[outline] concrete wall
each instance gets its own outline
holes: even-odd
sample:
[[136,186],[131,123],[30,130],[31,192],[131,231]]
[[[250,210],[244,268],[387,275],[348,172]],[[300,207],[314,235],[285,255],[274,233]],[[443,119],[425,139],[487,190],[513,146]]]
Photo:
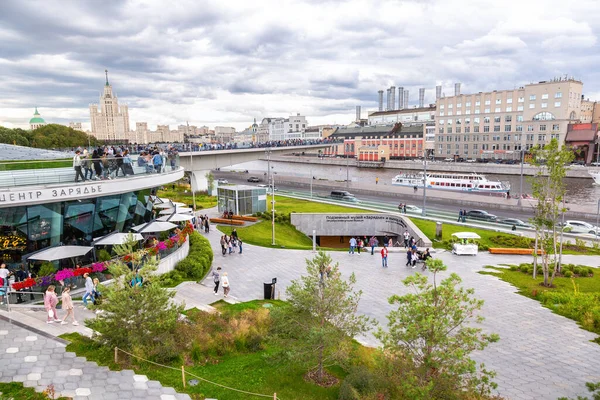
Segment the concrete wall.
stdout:
[[189,253],[189,236],[185,243],[177,250],[173,253],[161,259],[158,267],[156,273],[159,274],[163,274],[174,270],[176,264],[180,261],[187,257]]
[[291,213],[291,223],[299,230],[308,236],[312,236],[315,229],[315,236],[346,236],[365,235],[369,237],[373,235],[378,236],[401,236],[406,230],[417,239],[422,239],[420,246],[427,247],[431,247],[431,242],[408,218],[398,215],[383,213],[352,214],[330,213]]

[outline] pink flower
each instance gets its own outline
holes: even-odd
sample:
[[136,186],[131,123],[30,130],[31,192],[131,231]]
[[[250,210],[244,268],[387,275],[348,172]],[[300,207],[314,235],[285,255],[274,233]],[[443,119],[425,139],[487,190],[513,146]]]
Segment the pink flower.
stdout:
[[106,264],[102,262],[92,263],[92,272],[101,272],[107,269]]
[[73,270],[71,269],[62,269],[56,273],[55,278],[58,281],[62,281],[68,278],[70,278],[74,276]]
[[159,242],[156,247],[159,251],[165,250],[167,249],[167,245],[163,242]]

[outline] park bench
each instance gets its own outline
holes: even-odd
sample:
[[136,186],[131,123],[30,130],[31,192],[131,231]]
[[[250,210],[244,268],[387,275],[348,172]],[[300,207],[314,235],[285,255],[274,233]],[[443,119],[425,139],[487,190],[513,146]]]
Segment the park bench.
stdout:
[[245,222],[241,220],[232,219],[218,218],[210,218],[210,222],[212,223],[221,224],[234,225],[238,226],[242,226],[246,223]]
[[250,222],[257,222],[258,220],[258,218],[257,217],[238,215],[234,215],[231,217],[235,220],[245,221]]
[[[534,249],[524,248],[489,248],[488,251],[492,254],[505,254],[526,255],[532,255],[534,251]],[[542,250],[540,249],[539,248],[537,252],[539,256],[540,255],[542,254]]]

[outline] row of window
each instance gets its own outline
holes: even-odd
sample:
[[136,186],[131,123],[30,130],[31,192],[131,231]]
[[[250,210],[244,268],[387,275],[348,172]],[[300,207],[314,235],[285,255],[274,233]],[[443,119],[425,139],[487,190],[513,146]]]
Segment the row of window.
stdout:
[[[487,144],[485,143],[480,145],[478,144],[472,144],[471,150],[472,149],[471,153],[469,153],[470,148],[470,144],[463,144],[462,150],[462,154],[466,155],[471,154],[476,155],[480,153],[480,151],[500,150],[511,151],[519,151],[523,149],[528,150],[532,149],[535,146],[532,144],[527,144],[523,145],[519,144],[515,145],[505,144]],[[448,156],[453,153],[453,149],[451,144],[447,144],[445,149]],[[438,147],[438,154],[440,155],[444,154],[444,146],[440,144]],[[454,151],[457,155],[461,150],[460,144],[455,144]]]
[[[513,112],[513,107],[509,106],[504,109],[500,107],[496,107],[494,110],[495,113],[504,112]],[[447,115],[444,111],[440,111],[439,114],[440,117],[446,116],[450,116],[454,115],[451,111],[447,111]],[[529,109],[536,109],[536,103],[529,103]],[[542,102],[540,105],[541,108],[548,108],[548,103]],[[520,105],[521,106],[517,106],[516,111],[524,111],[524,106]],[[553,107],[561,107],[561,102],[555,102]],[[474,111],[474,114],[480,114],[481,110],[477,107]],[[491,108],[484,108],[484,113],[491,113]],[[464,113],[466,116],[471,114],[470,110],[466,110]],[[457,110],[455,115],[461,115],[463,113],[459,110]]]
[[[450,127],[453,123],[460,126],[464,122],[465,126],[471,123],[471,117],[467,117],[463,119],[456,118],[455,120],[450,119],[446,120],[442,119],[438,121],[439,125],[442,126],[446,122]],[[545,112],[544,112],[535,115],[532,120],[536,121],[540,121],[553,120],[555,119],[553,114]],[[473,124],[476,125],[480,124],[482,118],[478,117],[473,117]],[[512,122],[512,115],[506,115],[503,122],[508,123]],[[491,123],[491,119],[488,115],[483,118],[483,123],[487,124]],[[501,123],[502,119],[499,115],[493,118],[494,123]],[[516,122],[523,122],[524,120],[522,115],[516,115]],[[553,129],[559,129],[559,124],[553,124]]]
[[[456,141],[454,142],[466,141],[464,142],[473,141],[477,142],[480,141],[480,135],[449,135],[447,136],[438,136],[437,139],[438,142],[449,142]],[[492,141],[511,141],[514,135],[514,141],[522,141],[525,136],[526,141],[534,141],[536,135],[532,134],[517,134],[511,135],[512,134],[501,135],[491,135]],[[546,134],[537,134],[537,141],[546,141]],[[481,141],[485,142],[490,140],[490,135],[481,135]],[[559,139],[560,134],[550,134],[550,139]]]
[[[562,98],[562,92],[557,92],[553,95],[556,100]],[[529,101],[535,101],[537,95],[533,94],[529,96]],[[547,100],[550,96],[547,94],[542,94],[541,97],[542,100]],[[513,98],[506,98],[506,104],[513,104]],[[495,100],[495,104],[498,105],[502,104],[502,99],[499,98]],[[524,97],[518,97],[518,103],[524,103],[525,99]],[[484,105],[491,105],[491,100],[484,100]],[[481,101],[478,100],[474,102],[476,107],[481,105]],[[465,103],[465,107],[471,107],[471,102],[469,101]],[[456,108],[462,108],[462,103],[456,103]],[[454,104],[450,103],[452,104],[448,104],[448,109],[452,109]],[[446,105],[440,104],[439,108],[444,109]]]
[[[445,129],[444,127],[440,127],[437,131],[441,134],[448,133],[448,134],[455,133],[471,133],[471,126],[465,126],[463,131],[462,126],[456,126],[454,130],[451,126],[450,126]],[[504,125],[504,132],[513,132],[512,125]],[[547,124],[542,124],[538,126],[538,131],[547,131]],[[523,125],[515,125],[514,131],[519,132],[523,132]],[[501,132],[501,125],[493,125],[493,132]],[[559,124],[552,124],[552,131],[557,131],[560,129]],[[483,132],[490,132],[490,125],[483,125]],[[534,125],[527,125],[527,132],[534,132]],[[473,126],[473,133],[480,133],[480,127],[476,125],[477,126]]]

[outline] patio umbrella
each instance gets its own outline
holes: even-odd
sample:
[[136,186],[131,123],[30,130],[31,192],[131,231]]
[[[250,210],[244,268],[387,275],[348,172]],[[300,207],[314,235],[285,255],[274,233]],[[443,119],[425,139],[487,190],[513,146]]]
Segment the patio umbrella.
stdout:
[[133,240],[140,241],[144,239],[142,235],[138,233],[120,233],[116,232],[118,233],[113,233],[97,239],[94,243],[94,246],[105,245],[119,245],[125,243],[130,235],[133,235]]
[[170,222],[158,221],[154,221],[149,223],[141,224],[131,229],[139,233],[147,233],[167,231],[178,226]]
[[159,221],[179,222],[192,220],[195,216],[188,214],[176,214],[172,215],[165,215],[157,219]]
[[28,257],[28,260],[54,261],[82,256],[93,250],[93,247],[85,246],[58,246],[46,249],[45,249],[33,254]]
[[192,213],[193,211],[193,209],[185,207],[177,207],[174,209],[168,209],[162,210],[158,213],[161,215],[172,214],[175,212],[179,214],[188,213]]

